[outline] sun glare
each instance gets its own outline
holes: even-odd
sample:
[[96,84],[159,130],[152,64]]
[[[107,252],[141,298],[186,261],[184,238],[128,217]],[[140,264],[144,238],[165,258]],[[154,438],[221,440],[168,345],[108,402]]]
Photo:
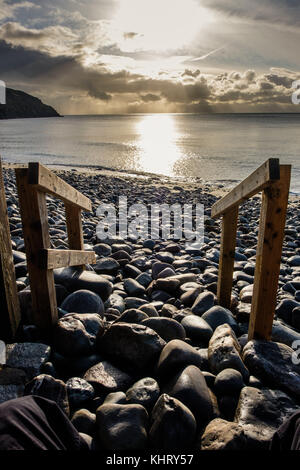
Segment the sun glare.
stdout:
[[162,51],[178,48],[190,43],[195,37],[201,26],[209,20],[209,15],[207,10],[199,6],[195,0],[120,0],[120,4],[114,20],[115,27],[124,33],[121,46],[125,51],[148,50]]
[[172,115],[164,114],[154,114],[145,116],[137,125],[138,139],[138,159],[137,163],[138,167],[144,171],[158,173],[166,175],[173,175],[173,164],[179,160],[182,156],[176,142],[179,137]]

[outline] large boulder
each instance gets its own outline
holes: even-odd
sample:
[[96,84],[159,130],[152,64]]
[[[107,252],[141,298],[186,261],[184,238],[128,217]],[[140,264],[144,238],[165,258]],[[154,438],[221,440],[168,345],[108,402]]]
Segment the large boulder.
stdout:
[[149,435],[150,444],[156,449],[165,450],[184,450],[193,446],[196,434],[197,424],[194,416],[190,409],[180,401],[166,394],[162,394],[154,406],[151,417],[151,425]]
[[156,380],[150,377],[145,378],[141,379],[135,383],[128,389],[126,393],[126,397],[127,403],[132,404],[139,404],[143,406],[148,410],[151,410],[158,398],[160,393],[160,389],[158,384]]
[[72,313],[96,313],[102,316],[104,313],[104,307],[103,303],[101,299],[98,295],[91,291],[85,290],[79,290],[67,296],[61,304],[61,308],[67,312]]
[[175,339],[179,339],[183,340],[186,336],[186,333],[184,328],[180,323],[175,320],[171,318],[163,317],[154,317],[143,320],[142,324],[147,326],[153,330],[157,332],[160,337],[167,342]]
[[144,325],[123,323],[114,323],[103,335],[99,336],[98,345],[99,352],[109,357],[116,362],[124,365],[135,370],[141,371],[153,366],[165,344],[165,341],[153,330]]
[[186,332],[186,336],[192,340],[194,344],[199,344],[204,345],[206,348],[209,342],[209,341],[213,334],[213,331],[209,324],[201,317],[191,314],[193,315],[188,315],[183,319],[181,323],[184,328]]
[[273,323],[272,330],[272,341],[280,343],[283,343],[291,347],[292,347],[294,341],[299,341],[298,345],[299,343],[300,345],[300,333],[289,327],[275,320]]
[[48,361],[51,351],[50,346],[40,343],[32,343],[29,342],[25,343],[14,343],[6,345],[6,365],[13,368],[18,368],[23,370],[26,374],[29,379],[40,374],[42,366]]
[[208,352],[208,358],[211,370],[215,375],[227,368],[237,369],[242,374],[244,381],[248,382],[249,376],[249,372],[244,364],[240,355],[241,349],[234,332],[228,324],[224,324],[217,327],[209,343]]
[[89,410],[83,408],[78,410],[77,410],[72,417],[71,421],[74,426],[77,430],[79,432],[80,432],[93,436],[96,430],[96,416],[95,414],[90,412]]
[[234,421],[243,427],[244,432],[247,438],[247,448],[251,448],[259,450],[267,450],[274,433],[283,422],[291,415],[298,410],[298,405],[293,399],[283,392],[279,390],[259,389],[252,387],[244,387],[241,392],[237,409]]
[[227,309],[220,306],[214,306],[208,310],[202,315],[202,319],[206,321],[214,331],[218,326],[225,324],[230,325],[234,332],[238,333],[239,329],[238,325],[232,314],[230,310]]
[[214,418],[207,426],[201,438],[201,450],[210,450],[215,451],[219,450],[236,451],[247,450],[247,439],[242,426],[236,423],[227,421],[223,419],[219,418]]
[[195,300],[191,308],[193,313],[200,316],[206,312],[208,310],[214,306],[214,295],[210,292],[205,291],[199,294]]
[[146,410],[143,406],[136,404],[130,404],[126,405],[120,404],[104,404],[98,408],[96,414],[97,434],[102,448],[106,450],[121,451],[127,451],[138,450],[146,448],[147,442],[147,436],[148,414]]
[[59,268],[54,270],[54,277],[56,283],[64,285],[69,292],[79,291],[80,289],[89,290],[98,294],[103,301],[104,301],[108,298],[112,291],[113,285],[108,280],[92,271],[82,270],[77,267],[69,267],[65,268]]
[[183,341],[175,339],[169,342],[163,349],[160,355],[157,366],[157,372],[159,376],[163,379],[167,377],[175,374],[181,369],[189,365],[194,365],[201,368],[203,363],[203,359],[201,355],[195,348]]
[[78,377],[71,377],[66,383],[68,397],[70,405],[74,408],[80,408],[78,407],[89,400],[93,399],[95,395],[95,391],[92,385],[82,378]]
[[69,403],[66,385],[62,380],[56,379],[49,375],[45,374],[40,374],[27,383],[24,390],[24,395],[35,395],[43,397],[56,402],[61,409],[69,416],[70,409],[69,408]]
[[60,318],[54,328],[53,333],[53,343],[56,350],[63,355],[69,357],[92,354],[94,350],[97,334],[102,334],[104,330],[104,326],[103,322],[98,314],[68,314]]
[[295,350],[284,344],[266,341],[254,340],[249,342],[248,342],[243,351],[243,359],[252,374],[257,377],[263,382],[274,388],[278,388],[295,395],[300,397],[300,365],[296,357]]
[[169,380],[163,388],[163,393],[175,398],[180,401],[191,410],[197,421],[198,426],[201,427],[205,426],[214,416],[214,410],[211,395],[206,383],[206,381],[202,373],[198,367],[192,365],[185,368]]
[[95,365],[88,369],[84,375],[84,379],[93,386],[96,392],[102,394],[107,394],[113,392],[121,391],[125,391],[128,387],[133,381],[132,377],[123,371],[113,365],[109,362],[104,360]]

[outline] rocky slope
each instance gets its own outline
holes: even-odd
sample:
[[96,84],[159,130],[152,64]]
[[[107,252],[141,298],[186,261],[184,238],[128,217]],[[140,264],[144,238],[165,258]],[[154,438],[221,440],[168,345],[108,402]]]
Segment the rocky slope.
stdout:
[[58,117],[60,116],[55,109],[48,105],[44,104],[41,100],[22,91],[6,88],[6,105],[0,105],[0,119],[25,118],[52,117]]

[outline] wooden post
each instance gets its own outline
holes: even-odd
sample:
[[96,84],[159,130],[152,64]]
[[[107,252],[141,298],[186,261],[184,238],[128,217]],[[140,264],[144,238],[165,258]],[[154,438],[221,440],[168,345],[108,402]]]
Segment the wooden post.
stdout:
[[30,281],[34,322],[46,336],[49,334],[50,328],[57,320],[58,316],[53,271],[40,267],[39,256],[43,249],[50,249],[50,241],[46,200],[46,194],[38,191],[32,185],[28,184],[28,169],[15,169],[20,209],[22,219],[24,240],[27,258],[27,265]]
[[7,342],[13,341],[21,319],[19,302],[18,298],[14,266],[11,240],[10,235],[10,230],[7,212],[7,208],[2,169],[2,163],[0,157],[0,306],[0,338]]
[[222,231],[219,266],[218,285],[217,291],[218,303],[224,307],[230,309],[231,301],[232,282],[233,276],[235,252],[238,217],[238,206],[235,206],[222,216]]
[[248,341],[254,338],[268,340],[272,337],[271,336],[274,313],[276,305],[276,301],[281,258],[288,201],[290,183],[291,169],[291,165],[280,165],[280,180],[275,182],[263,191],[257,250],[253,296],[248,336]]
[[[72,205],[67,203],[65,203],[66,222],[69,248],[72,250],[84,250],[84,245],[83,232],[81,220],[81,209],[77,206]],[[85,269],[85,265],[81,265],[81,269]]]

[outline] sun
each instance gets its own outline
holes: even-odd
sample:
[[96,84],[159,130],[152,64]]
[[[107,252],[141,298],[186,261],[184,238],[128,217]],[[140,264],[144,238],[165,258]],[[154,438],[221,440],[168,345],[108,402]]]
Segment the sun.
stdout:
[[119,7],[113,21],[115,28],[119,30],[122,35],[120,38],[122,50],[130,52],[137,51],[166,51],[181,48],[191,43],[195,38],[202,26],[210,20],[210,13],[199,5],[195,0],[120,0]]

